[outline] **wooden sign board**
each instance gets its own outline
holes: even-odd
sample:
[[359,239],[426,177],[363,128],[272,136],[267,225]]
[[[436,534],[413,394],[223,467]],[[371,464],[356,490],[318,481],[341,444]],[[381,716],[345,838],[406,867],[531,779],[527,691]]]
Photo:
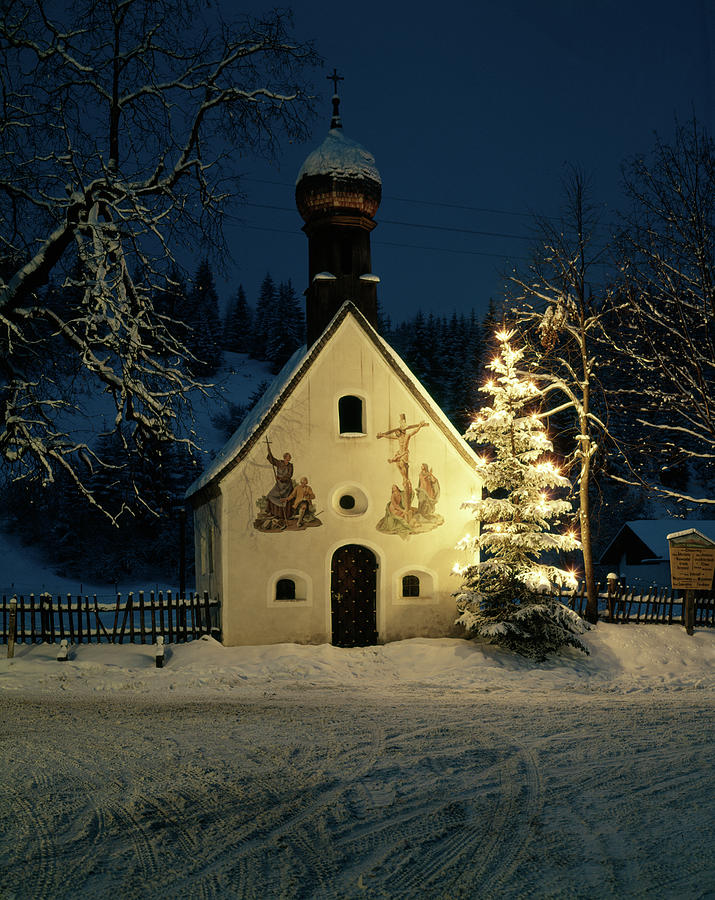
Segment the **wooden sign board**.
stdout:
[[715,543],[694,529],[686,531],[668,535],[670,551],[671,584],[674,589],[687,590],[711,590],[715,573]]

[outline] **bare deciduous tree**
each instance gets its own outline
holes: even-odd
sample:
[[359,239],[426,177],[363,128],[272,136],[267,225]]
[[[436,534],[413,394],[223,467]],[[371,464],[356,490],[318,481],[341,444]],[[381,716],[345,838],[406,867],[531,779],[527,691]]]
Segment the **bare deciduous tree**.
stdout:
[[[184,0],[5,0],[0,27],[0,340],[3,352],[0,364],[0,458],[13,462],[18,476],[40,470],[48,483],[61,466],[91,500],[84,476],[98,462],[87,440],[79,439],[69,422],[79,405],[54,376],[48,361],[60,353],[73,359],[84,390],[103,390],[112,395],[116,413],[114,425],[126,439],[128,449],[177,438],[177,416],[191,384],[180,361],[186,354],[152,304],[152,294],[164,287],[173,257],[202,240],[222,252],[222,214],[237,189],[237,157],[251,151],[271,153],[282,136],[302,137],[310,100],[303,83],[305,68],[318,60],[312,46],[291,39],[287,17],[277,12],[262,20],[245,19],[231,25],[218,21],[215,5]],[[43,287],[51,277],[61,288],[58,302],[48,302]]]
[[[633,465],[643,482],[655,487],[663,495],[700,504],[715,504],[715,497],[658,483],[659,472],[673,462],[684,462],[700,468],[701,475],[714,477],[715,449],[715,143],[694,120],[686,126],[678,126],[671,145],[657,139],[652,155],[635,159],[624,171],[626,189],[631,205],[619,243],[622,277],[617,289],[618,312],[608,336],[613,348],[621,352],[625,385],[616,392],[647,439],[640,443],[644,452],[633,455]],[[656,454],[660,464],[652,465]]]
[[584,176],[574,169],[566,184],[566,205],[562,221],[543,219],[538,222],[540,235],[537,251],[527,273],[510,278],[517,289],[517,319],[531,343],[532,355],[539,360],[538,368],[529,372],[545,397],[554,396],[557,402],[540,413],[543,419],[569,410],[574,417],[574,447],[566,459],[567,468],[576,467],[579,499],[578,513],[587,597],[586,619],[593,622],[597,619],[597,593],[593,560],[589,489],[593,476],[593,460],[608,429],[602,417],[597,414],[594,394],[601,391],[597,372],[597,345],[601,336],[606,312],[600,288],[594,300],[594,267],[605,252],[594,239],[597,220],[587,201],[587,191]]

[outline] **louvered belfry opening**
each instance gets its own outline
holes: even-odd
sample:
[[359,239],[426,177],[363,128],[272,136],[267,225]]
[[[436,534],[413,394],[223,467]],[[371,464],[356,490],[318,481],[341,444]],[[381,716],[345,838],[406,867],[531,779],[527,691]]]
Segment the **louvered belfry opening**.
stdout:
[[373,645],[377,643],[376,612],[377,558],[369,548],[353,543],[339,548],[332,556],[331,577],[332,642],[336,646],[348,647]]

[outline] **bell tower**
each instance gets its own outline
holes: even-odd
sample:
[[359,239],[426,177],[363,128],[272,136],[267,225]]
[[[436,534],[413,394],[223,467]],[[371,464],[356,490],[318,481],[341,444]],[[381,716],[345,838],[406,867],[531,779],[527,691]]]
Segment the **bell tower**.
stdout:
[[344,136],[339,110],[338,82],[343,79],[335,70],[328,78],[334,82],[333,107],[330,129],[323,143],[307,157],[296,179],[296,206],[305,223],[303,230],[308,237],[309,260],[309,283],[306,293],[307,344],[310,348],[345,301],[351,300],[373,326],[377,327],[377,277],[371,271],[370,232],[377,226],[373,219],[381,200],[381,180],[372,155],[364,147]]

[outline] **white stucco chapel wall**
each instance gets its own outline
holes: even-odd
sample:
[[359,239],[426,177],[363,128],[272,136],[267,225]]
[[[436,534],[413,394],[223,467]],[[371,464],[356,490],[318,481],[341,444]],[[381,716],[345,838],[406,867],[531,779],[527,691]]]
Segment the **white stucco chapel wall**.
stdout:
[[[218,497],[196,509],[197,549],[209,520],[215,528],[214,566],[221,568],[212,574],[197,572],[197,587],[221,597],[223,638],[225,644],[260,644],[284,642],[331,642],[331,562],[334,551],[346,544],[359,544],[373,551],[377,559],[377,629],[379,641],[454,633],[455,603],[452,594],[460,585],[451,570],[459,557],[454,545],[467,533],[475,531],[472,517],[459,506],[480,488],[468,451],[460,453],[447,435],[441,415],[428,412],[420,390],[410,390],[352,315],[346,315],[246,456],[217,480]],[[376,529],[390,500],[392,485],[403,483],[397,463],[390,461],[399,449],[395,438],[376,436],[397,426],[403,413],[407,424],[429,423],[413,432],[409,444],[409,476],[416,492],[420,470],[425,462],[439,481],[440,493],[434,512],[445,520],[431,530],[403,537]],[[254,527],[259,501],[275,484],[274,468],[267,459],[266,437],[276,459],[290,452],[295,483],[306,477],[315,495],[314,509],[322,525],[265,533]],[[337,401],[347,394],[363,399],[364,433],[340,434]],[[276,600],[276,582],[283,577],[296,582],[296,600]],[[420,597],[402,597],[402,577],[412,573],[420,578]],[[353,510],[342,509],[338,500],[346,493],[356,498]]]

